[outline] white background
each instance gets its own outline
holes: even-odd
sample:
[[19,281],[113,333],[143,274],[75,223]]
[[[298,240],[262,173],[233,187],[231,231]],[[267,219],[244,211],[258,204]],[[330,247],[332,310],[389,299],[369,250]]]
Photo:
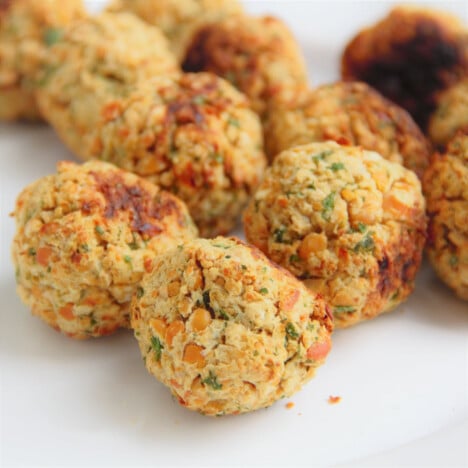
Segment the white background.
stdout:
[[[0,319],[1,406],[0,411],[0,460],[3,465],[200,465],[262,465],[433,466],[468,466],[468,304],[457,300],[436,278],[427,264],[420,273],[416,291],[409,301],[390,314],[348,330],[334,333],[334,347],[326,364],[319,370],[315,379],[290,400],[279,402],[271,408],[242,416],[210,419],[179,407],[164,387],[147,374],[131,332],[123,331],[109,338],[77,342],[60,335],[32,316],[15,295],[14,273],[9,253],[15,223],[7,215],[13,209],[15,197],[24,185],[55,170],[55,163],[61,159],[73,159],[50,129],[41,125],[0,125]],[[247,2],[251,12],[271,12],[282,16],[295,32],[306,56],[312,83],[317,84],[338,79],[339,56],[346,42],[357,30],[381,17],[389,9],[389,2],[263,2]],[[468,2],[441,2],[432,4],[456,13],[468,21]],[[329,405],[327,400],[330,395],[343,397],[341,404]],[[288,401],[295,402],[293,409],[285,409]]]

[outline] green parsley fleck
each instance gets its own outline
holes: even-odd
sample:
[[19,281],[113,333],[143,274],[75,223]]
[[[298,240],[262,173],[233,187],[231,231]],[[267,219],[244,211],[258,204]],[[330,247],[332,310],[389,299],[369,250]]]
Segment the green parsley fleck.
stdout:
[[89,252],[90,250],[89,246],[87,245],[89,244],[83,244],[82,243],[81,248],[84,252]]
[[359,232],[363,233],[367,230],[367,226],[363,223],[362,222],[358,222],[357,228]]
[[45,30],[43,37],[44,43],[49,47],[53,45],[61,40],[63,36],[63,31],[62,29],[54,28],[49,28]]
[[293,339],[297,339],[301,336],[300,335],[296,330],[294,326],[291,322],[288,322],[286,326],[286,333],[289,338]]
[[336,163],[332,163],[330,167],[329,165],[329,169],[330,169],[334,172],[345,169],[345,168],[344,164],[340,162],[338,163],[334,162]]
[[229,316],[223,309],[219,309],[218,311],[218,315],[223,319],[225,320],[229,320]]
[[164,347],[160,341],[158,337],[152,336],[151,339],[151,346],[156,356],[156,360],[159,361],[161,357],[161,352]]
[[276,229],[273,234],[274,238],[275,241],[279,243],[285,243],[284,239],[284,235],[287,231],[287,229],[286,227],[283,227]]
[[95,227],[95,230],[98,234],[103,235],[105,231],[104,230],[101,226],[99,226],[99,225]]
[[308,190],[309,189],[315,190],[316,188],[314,183],[309,183],[307,186]]
[[313,162],[314,160],[317,164],[319,162],[317,161],[323,160],[330,155],[333,154],[333,150],[327,150],[316,154],[312,156]]
[[31,256],[35,256],[36,254],[36,249],[32,247],[31,246],[28,250],[28,254]]
[[221,384],[217,381],[217,377],[215,373],[214,372],[210,370],[209,373],[208,377],[203,380],[202,383],[203,383],[210,386],[215,390],[219,390],[222,388],[222,384]]
[[144,294],[145,292],[143,287],[139,286],[138,286],[136,290],[136,296],[137,298],[141,298]]
[[243,264],[241,264],[241,268],[244,272],[245,271],[247,270],[247,266]]
[[356,252],[371,252],[375,249],[375,244],[373,239],[371,235],[373,233],[367,233],[365,237],[354,246],[353,251]]
[[322,218],[327,221],[329,221],[331,216],[331,212],[332,212],[335,206],[335,202],[334,198],[335,196],[335,192],[331,192],[330,194],[325,197],[322,201]]
[[260,289],[259,292],[263,295],[269,294],[267,293],[269,292],[267,288],[264,287]]
[[335,306],[334,309],[334,313],[351,313],[356,311],[356,308],[352,306],[345,305],[341,305],[339,306]]
[[290,256],[289,261],[290,263],[294,263],[300,261],[300,257],[296,254],[294,254]]
[[123,257],[125,262],[127,263],[131,263],[132,261],[132,260],[131,256],[127,255],[126,255]]
[[240,128],[241,126],[239,120],[235,118],[231,117],[229,117],[228,122],[228,124],[233,126],[237,128]]

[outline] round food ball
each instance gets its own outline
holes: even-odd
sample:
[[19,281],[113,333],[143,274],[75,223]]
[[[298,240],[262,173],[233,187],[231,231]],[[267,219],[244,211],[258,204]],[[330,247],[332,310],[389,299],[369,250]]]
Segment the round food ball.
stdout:
[[468,34],[462,23],[455,17],[443,12],[408,6],[400,6],[391,10],[389,15],[376,24],[362,31],[347,45],[342,58],[342,75],[344,79],[364,81],[377,89],[385,96],[408,110],[418,124],[425,130],[428,119],[435,106],[437,93],[453,84],[468,73]]
[[225,78],[250,98],[252,107],[261,116],[265,115],[271,102],[286,100],[299,88],[307,87],[307,76],[305,64],[301,51],[291,32],[281,20],[270,16],[254,17],[234,16],[219,22],[207,25],[199,29],[189,45],[182,67],[186,71],[193,72],[208,71]]
[[428,132],[430,138],[435,145],[442,148],[454,137],[458,130],[468,127],[468,77],[443,92],[438,98],[437,103],[437,107],[432,115],[429,123]]
[[441,155],[436,154],[424,176],[424,190],[426,195],[429,220],[427,250],[429,258],[438,275],[461,299],[468,300],[468,133],[466,129],[457,134],[450,142],[445,153]]
[[41,118],[34,96],[34,90],[36,86],[36,74],[48,49],[63,33],[62,28],[74,21],[85,16],[85,12],[82,0],[69,0],[65,1],[51,0],[2,0],[0,4],[0,120],[37,120]]
[[346,327],[376,316],[392,309],[406,299],[413,289],[415,276],[420,265],[426,230],[425,205],[419,181],[415,174],[398,164],[387,161],[374,152],[364,150],[359,147],[341,146],[334,142],[298,146],[280,153],[267,171],[264,179],[248,206],[244,216],[244,226],[247,239],[274,261],[285,267],[304,282],[313,291],[321,294],[332,307],[337,327]]
[[111,11],[126,11],[131,12],[151,24],[160,28],[170,41],[172,50],[180,60],[184,55],[187,45],[196,30],[204,24],[216,22],[228,16],[242,13],[243,9],[238,0],[115,0],[107,9]]
[[179,199],[138,177],[97,160],[80,166],[70,162],[59,162],[57,174],[45,177],[27,187],[18,197],[14,214],[17,226],[12,248],[13,259],[16,269],[17,291],[23,302],[31,308],[33,313],[58,330],[73,338],[99,337],[114,332],[117,328],[129,326],[129,303],[144,273],[151,270],[155,254],[196,236],[197,232],[185,206]]
[[247,99],[228,83],[214,75],[202,73],[184,75],[177,79],[161,77],[138,86],[128,98],[109,103],[100,113],[106,117],[98,130],[93,152],[90,156],[98,157],[144,177],[177,195],[186,202],[192,216],[203,236],[212,236],[229,231],[235,226],[237,219],[260,180],[266,164],[263,148],[262,129],[257,115],[249,108]]
[[[40,75],[37,93],[39,106],[44,116],[74,153],[83,158],[88,157],[91,143],[95,137],[94,133],[101,116],[102,107],[109,101],[128,95],[130,86],[138,82],[161,74],[171,76],[176,75],[180,72],[174,56],[170,52],[167,40],[159,30],[131,14],[123,13],[119,14],[103,13],[75,23],[65,30],[63,36],[50,48],[47,62]],[[112,112],[111,108],[106,108],[106,112]]]
[[142,280],[140,292],[132,302],[132,324],[148,371],[170,388],[182,405],[208,415],[238,414],[269,406],[279,399],[293,394],[314,375],[315,369],[323,363],[331,347],[332,318],[325,303],[287,272],[271,262],[260,252],[236,239],[219,237],[211,240],[197,239],[156,257],[154,270]]
[[338,82],[333,84],[324,85],[314,90],[299,93],[291,101],[278,107],[270,113],[265,132],[265,140],[268,154],[271,161],[279,153],[294,146],[314,142],[322,142],[330,139],[343,144],[359,145],[366,149],[376,151],[386,159],[399,163],[414,171],[421,177],[429,162],[430,152],[429,146],[423,134],[408,113],[398,106],[389,101],[365,83],[355,82]]

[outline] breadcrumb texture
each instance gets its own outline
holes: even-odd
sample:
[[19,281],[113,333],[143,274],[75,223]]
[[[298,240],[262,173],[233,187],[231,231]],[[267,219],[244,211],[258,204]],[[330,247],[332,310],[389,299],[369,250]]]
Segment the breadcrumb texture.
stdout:
[[41,72],[37,94],[41,112],[63,140],[75,154],[85,159],[89,156],[89,148],[94,140],[97,126],[102,117],[101,112],[106,103],[117,98],[127,96],[132,85],[159,75],[173,76],[180,72],[174,56],[170,52],[167,40],[159,30],[129,13],[114,14],[104,13],[75,23],[65,30],[63,36],[50,48],[47,62]]
[[287,272],[271,262],[260,252],[236,239],[219,237],[211,240],[199,239],[189,242],[159,256],[155,261],[156,268],[142,280],[140,295],[135,296],[132,305],[132,324],[148,371],[170,388],[180,403],[188,408],[209,415],[237,414],[269,406],[282,397],[289,397],[314,375],[315,369],[323,363],[331,347],[332,318],[325,303]]
[[430,138],[434,144],[440,148],[444,148],[448,142],[452,139],[459,130],[464,129],[468,129],[468,77],[455,85],[449,88],[438,97],[436,109],[432,115],[429,123],[428,132]]
[[263,150],[263,137],[259,118],[249,107],[247,99],[227,82],[212,74],[202,73],[198,74],[186,74],[177,79],[163,77],[157,78],[136,88],[128,98],[109,103],[101,112],[104,119],[91,155],[113,163],[125,169],[136,173],[174,193],[186,202],[193,217],[203,236],[212,236],[227,232],[232,229],[251,195],[259,183],[266,165],[266,160]]
[[57,167],[58,173],[43,178],[24,189],[17,199],[14,213],[17,228],[12,247],[12,255],[16,270],[17,290],[22,301],[32,309],[32,313],[41,318],[51,326],[74,338],[98,337],[112,333],[119,327],[127,327],[129,323],[129,307],[131,298],[144,273],[151,270],[154,255],[196,236],[197,232],[185,206],[180,200],[143,179],[102,162],[94,161],[80,166],[70,162],[60,162]]
[[385,96],[408,110],[425,131],[427,121],[435,106],[437,93],[455,83],[468,74],[468,33],[463,24],[455,17],[444,12],[409,6],[398,6],[391,10],[389,15],[376,24],[358,33],[347,46],[342,57],[342,76],[346,79],[365,81],[377,89]]
[[412,293],[416,273],[420,265],[426,230],[425,203],[417,176],[400,165],[385,160],[376,153],[357,147],[341,146],[334,142],[306,144],[280,153],[267,171],[264,179],[250,203],[244,215],[244,227],[247,239],[267,254],[269,258],[285,267],[304,282],[312,291],[322,294],[332,307],[337,327],[346,327],[393,309]]
[[149,23],[160,28],[170,41],[172,50],[178,58],[183,59],[187,46],[197,29],[206,24],[213,23],[232,15],[242,14],[243,9],[239,0],[115,0],[107,9],[111,11],[128,11],[138,16]]
[[298,88],[305,88],[307,84],[307,73],[304,59],[297,43],[288,27],[279,19],[269,16],[259,17],[235,16],[199,29],[188,48],[182,68],[191,72],[208,71],[225,78],[250,98],[252,108],[263,117],[273,101],[288,100]]
[[424,177],[424,187],[429,218],[429,231],[427,247],[428,256],[439,277],[462,299],[468,300],[468,130],[459,132],[449,144],[444,154],[436,154]]
[[406,111],[386,99],[379,93],[366,84],[358,82],[338,82],[333,84],[324,85],[316,89],[298,93],[292,100],[270,112],[265,132],[265,141],[270,161],[277,154],[296,145],[332,140],[341,144],[358,145],[368,150],[376,151],[386,159],[402,164],[414,171],[421,177],[429,162],[430,152],[429,144],[417,125]]
[[85,16],[85,11],[82,0],[69,0],[65,1],[53,0],[0,0],[0,120],[12,121],[21,119],[28,120],[39,120],[41,117],[35,101],[34,92],[36,84],[36,75],[48,49],[61,35],[65,26],[76,20]]

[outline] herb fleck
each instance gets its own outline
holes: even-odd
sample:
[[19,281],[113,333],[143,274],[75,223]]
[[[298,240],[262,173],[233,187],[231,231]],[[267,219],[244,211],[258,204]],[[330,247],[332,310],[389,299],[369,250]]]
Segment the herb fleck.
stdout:
[[356,311],[356,308],[352,306],[345,305],[341,305],[339,306],[335,306],[334,309],[334,313],[351,313]]
[[285,329],[288,337],[294,339],[300,338],[298,337],[300,336],[299,334],[296,330],[294,326],[291,322],[288,322]]
[[263,295],[269,294],[267,293],[269,292],[267,288],[264,287],[260,289],[259,292]]
[[206,97],[202,95],[196,95],[192,100],[193,103],[197,105],[202,105],[206,103]]
[[277,229],[276,229],[273,234],[274,240],[279,243],[285,243],[284,239],[284,235],[287,231],[287,229],[286,227],[282,227]]
[[99,226],[99,225],[95,227],[95,230],[98,234],[103,235],[105,231],[104,230],[101,226]]
[[161,357],[161,351],[164,347],[160,341],[158,337],[152,336],[151,339],[151,346],[156,356],[156,360],[159,361]]
[[323,160],[327,157],[333,153],[333,151],[331,150],[328,150],[324,151],[312,156],[313,161],[317,162],[318,164],[318,161]]
[[325,197],[322,201],[322,218],[327,221],[329,221],[331,216],[331,212],[332,212],[335,206],[335,202],[334,198],[335,196],[335,192],[331,192],[330,194]]
[[374,250],[375,246],[374,240],[373,239],[371,235],[373,233],[367,233],[365,237],[354,246],[353,251],[356,252],[370,252]]
[[62,29],[54,28],[48,28],[44,33],[43,39],[45,44],[50,47],[61,40],[63,36],[63,31]]
[[222,384],[221,384],[217,381],[217,377],[215,373],[214,372],[210,370],[209,373],[208,377],[203,380],[202,382],[207,385],[211,386],[214,390],[219,390],[222,388]]
[[344,164],[340,162],[341,163],[332,163],[330,167],[329,165],[329,169],[330,169],[334,172],[336,172],[345,168]]
[[144,289],[140,286],[138,286],[136,290],[136,296],[137,298],[141,298],[144,294],[145,293]]
[[240,123],[238,119],[231,117],[228,120],[228,124],[233,126],[237,128],[240,128]]
[[132,260],[131,256],[127,255],[126,255],[123,257],[125,262],[127,263],[131,263],[132,261]]
[[225,320],[229,320],[229,316],[223,309],[219,309],[218,311],[218,315],[223,319]]
[[294,263],[300,261],[300,257],[296,254],[294,254],[290,256],[289,261],[290,263]]
[[28,254],[31,256],[35,256],[36,254],[36,249],[32,247],[31,246],[28,250]]

